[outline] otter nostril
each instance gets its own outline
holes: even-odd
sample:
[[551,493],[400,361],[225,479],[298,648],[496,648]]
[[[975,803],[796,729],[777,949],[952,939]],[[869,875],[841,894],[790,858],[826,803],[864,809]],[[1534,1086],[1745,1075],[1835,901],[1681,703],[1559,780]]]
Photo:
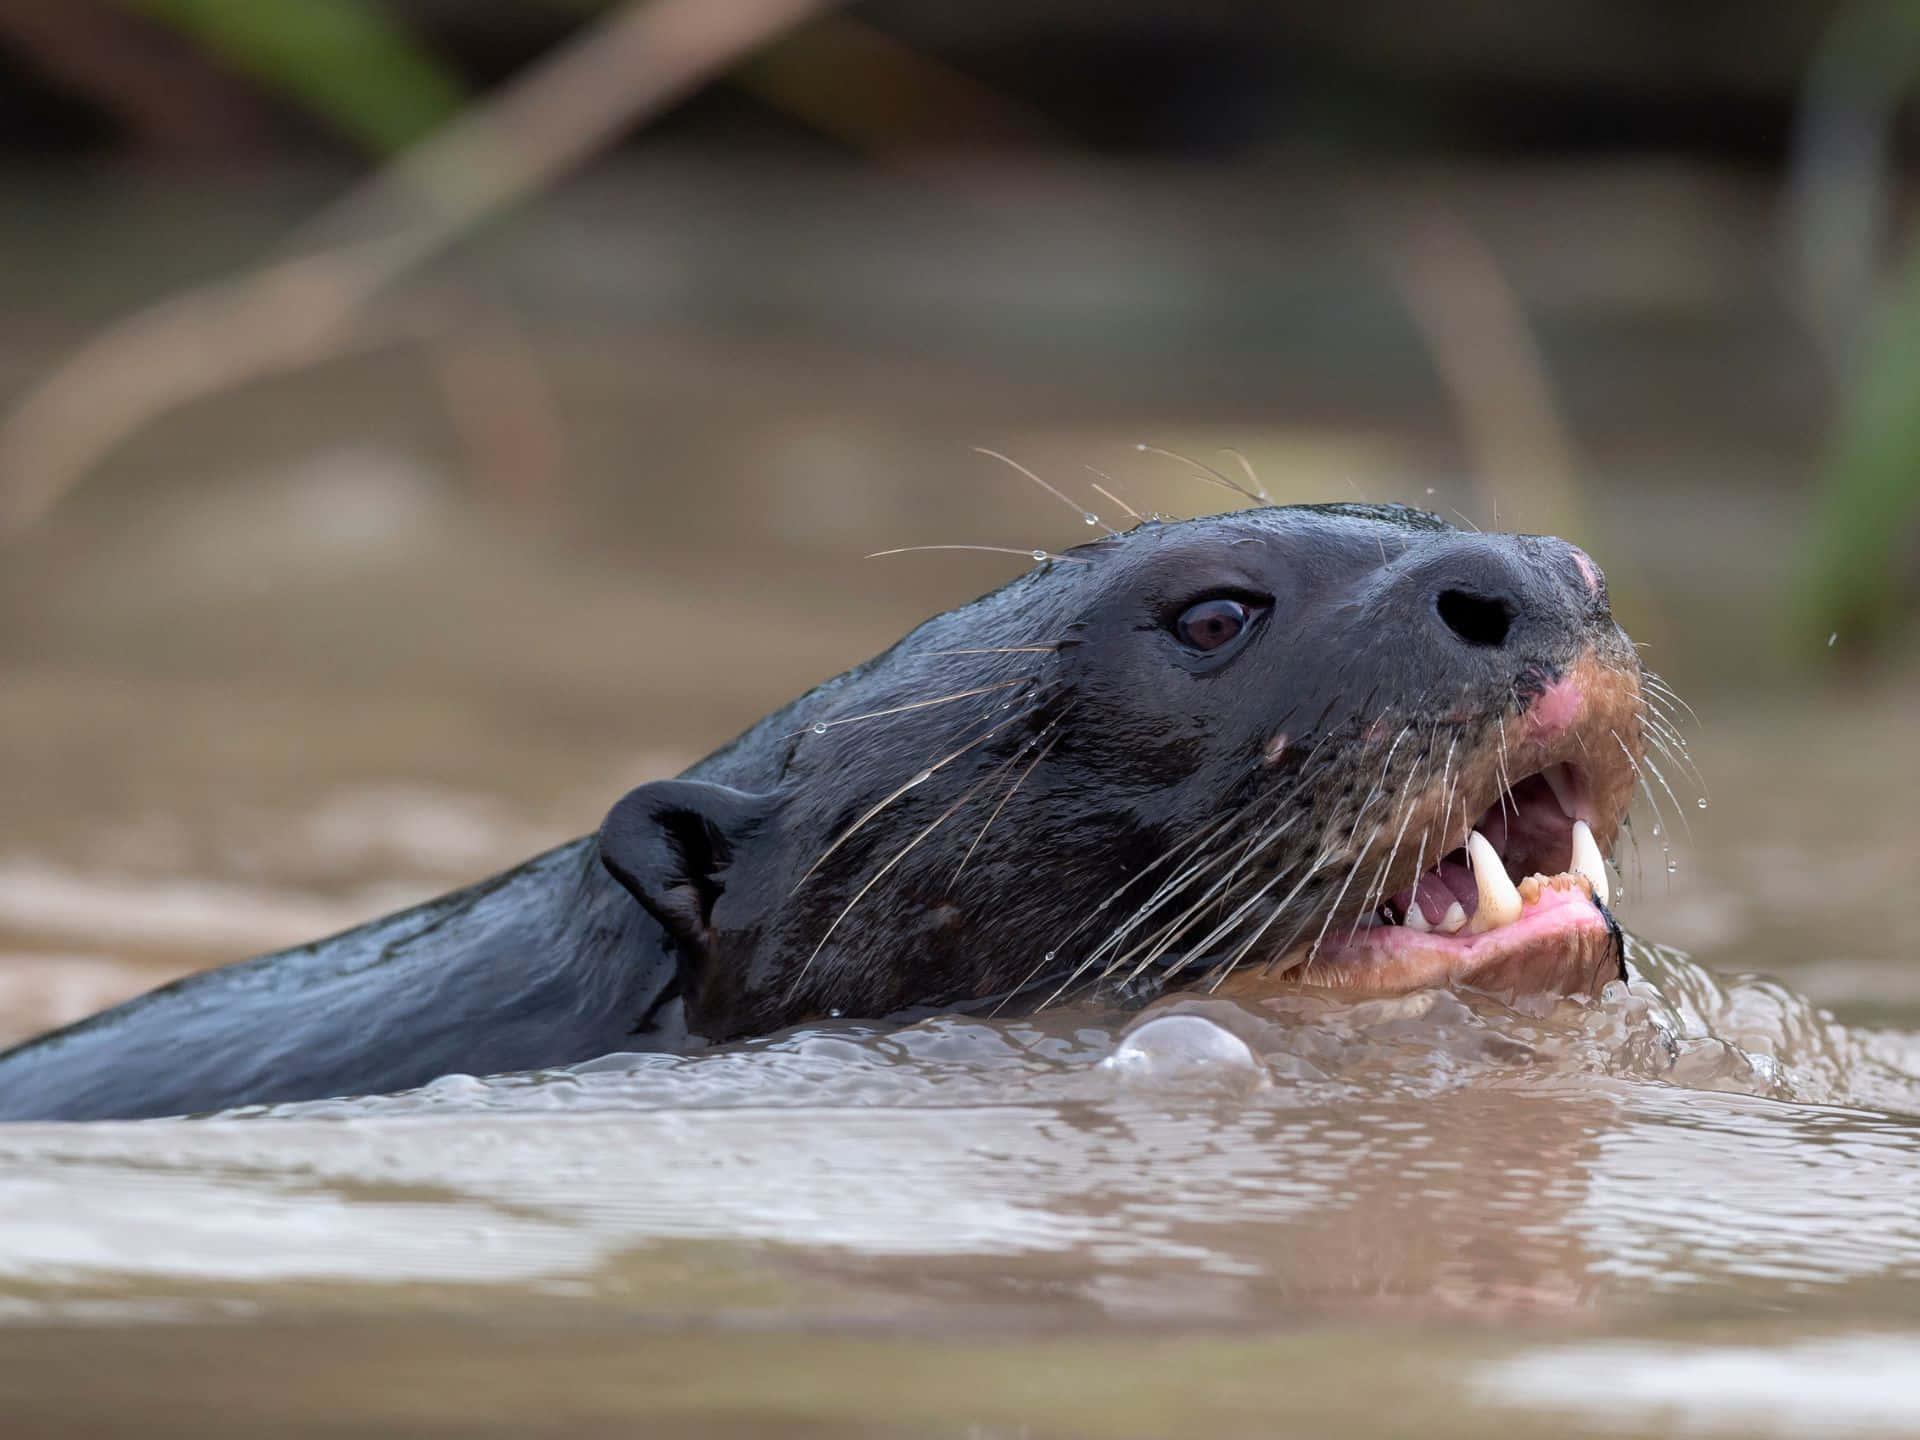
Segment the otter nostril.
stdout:
[[1435,601],[1436,610],[1443,622],[1462,640],[1476,646],[1497,648],[1505,643],[1514,618],[1513,606],[1504,598],[1488,598],[1457,589],[1448,589],[1440,592]]

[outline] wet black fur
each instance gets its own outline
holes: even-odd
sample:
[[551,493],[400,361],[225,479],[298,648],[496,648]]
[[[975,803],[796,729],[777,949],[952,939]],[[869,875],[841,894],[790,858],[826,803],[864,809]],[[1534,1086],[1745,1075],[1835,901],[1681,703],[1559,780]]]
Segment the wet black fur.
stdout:
[[[640,787],[614,807],[602,829],[483,883],[326,940],[189,978],[0,1056],[0,1119],[144,1116],[414,1086],[449,1072],[486,1073],[564,1064],[619,1050],[681,1048],[767,1032],[829,1011],[872,1016],[969,1001],[1065,976],[1111,929],[1152,878],[1152,866],[1216,815],[1266,802],[1332,816],[1366,790],[1380,745],[1366,730],[1378,716],[1500,715],[1613,621],[1582,583],[1567,547],[1554,539],[1461,533],[1431,515],[1398,507],[1274,507],[1137,528],[1045,562],[977,601],[929,620],[883,655],[817,687],[674,780]],[[1253,605],[1257,617],[1238,640],[1208,655],[1183,647],[1172,627],[1186,606],[1222,594]],[[1447,588],[1502,603],[1513,615],[1502,645],[1469,644],[1442,621],[1433,598]],[[1269,862],[1294,861],[1325,840],[1326,824],[1301,824]],[[1302,899],[1315,923],[1333,902],[1330,881]],[[1262,763],[1275,732],[1290,737],[1280,766]],[[855,831],[855,822],[913,777],[932,768]]]

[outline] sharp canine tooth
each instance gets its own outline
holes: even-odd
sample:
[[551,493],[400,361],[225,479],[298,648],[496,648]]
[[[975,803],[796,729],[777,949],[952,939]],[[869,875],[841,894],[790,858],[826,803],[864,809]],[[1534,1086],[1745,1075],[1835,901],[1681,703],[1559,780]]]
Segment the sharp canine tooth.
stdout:
[[1572,852],[1569,869],[1589,880],[1595,898],[1603,907],[1609,903],[1609,884],[1605,863],[1589,826],[1585,821],[1575,820],[1572,830]]
[[1542,773],[1564,814],[1570,818],[1575,816],[1575,805],[1572,790],[1571,775],[1564,764],[1556,764],[1546,768]]
[[1469,926],[1471,933],[1481,933],[1511,923],[1522,914],[1523,902],[1503,863],[1491,843],[1477,830],[1470,833],[1467,849],[1478,891],[1478,906]]
[[1434,928],[1443,933],[1451,935],[1459,932],[1467,924],[1467,917],[1462,903],[1455,899],[1450,905],[1442,919]]
[[1403,925],[1418,932],[1426,933],[1432,930],[1432,925],[1427,921],[1416,894],[1408,907]]

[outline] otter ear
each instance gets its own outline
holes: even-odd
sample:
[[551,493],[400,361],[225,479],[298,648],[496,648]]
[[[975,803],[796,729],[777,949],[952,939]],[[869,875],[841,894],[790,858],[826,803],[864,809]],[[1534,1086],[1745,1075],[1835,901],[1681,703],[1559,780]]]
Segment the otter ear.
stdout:
[[599,830],[598,843],[602,864],[666,929],[683,948],[704,954],[710,941],[713,907],[725,887],[720,878],[737,847],[772,813],[773,798],[701,782],[674,780],[650,783],[632,790],[612,808]]

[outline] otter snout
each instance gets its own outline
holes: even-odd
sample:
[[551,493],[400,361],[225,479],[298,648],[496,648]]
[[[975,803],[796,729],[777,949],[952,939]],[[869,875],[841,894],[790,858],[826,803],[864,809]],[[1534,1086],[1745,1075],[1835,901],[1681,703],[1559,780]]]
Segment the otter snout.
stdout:
[[1393,588],[1430,641],[1446,649],[1529,660],[1561,657],[1587,646],[1597,633],[1613,628],[1604,581],[1590,559],[1570,545],[1550,537],[1495,535],[1458,535],[1434,539],[1421,557],[1394,579]]

